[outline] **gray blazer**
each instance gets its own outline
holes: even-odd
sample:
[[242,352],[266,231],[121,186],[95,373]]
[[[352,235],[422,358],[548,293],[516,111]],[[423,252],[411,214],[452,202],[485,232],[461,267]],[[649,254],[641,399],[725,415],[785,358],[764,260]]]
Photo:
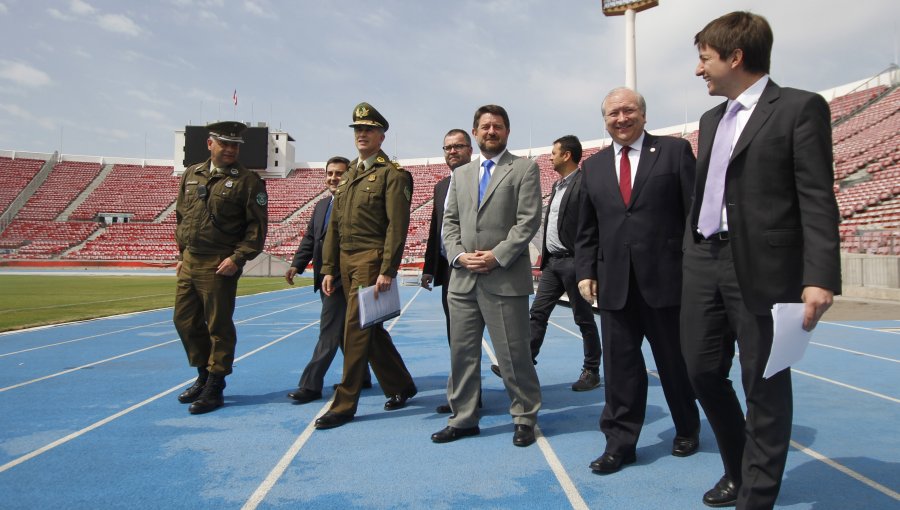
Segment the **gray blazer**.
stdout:
[[449,292],[469,293],[477,283],[490,293],[502,296],[519,296],[533,294],[533,287],[528,246],[540,227],[542,210],[540,180],[540,170],[535,162],[505,152],[492,172],[491,179],[480,207],[478,203],[479,172],[481,159],[477,158],[454,171],[448,195],[448,201],[443,222],[445,247],[448,261],[453,262],[460,254],[480,250],[491,250],[501,266],[486,274],[477,274],[460,267],[454,267],[451,274]]

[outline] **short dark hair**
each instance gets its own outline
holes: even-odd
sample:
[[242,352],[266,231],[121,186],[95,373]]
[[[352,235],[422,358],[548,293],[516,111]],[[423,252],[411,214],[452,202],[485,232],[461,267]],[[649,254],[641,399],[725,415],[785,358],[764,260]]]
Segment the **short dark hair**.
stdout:
[[473,129],[477,129],[480,117],[485,114],[490,114],[499,116],[504,119],[505,126],[509,131],[510,125],[509,117],[506,111],[503,107],[496,105],[490,104],[482,106],[476,110],[473,123]]
[[471,146],[471,138],[469,134],[464,129],[455,128],[450,130],[445,134],[444,139],[445,139],[449,136],[456,134],[460,134],[463,135],[466,141],[467,145]]
[[720,17],[710,22],[699,32],[695,35],[694,43],[698,48],[704,46],[714,49],[719,55],[722,60],[738,49],[742,50],[745,70],[752,73],[769,73],[773,40],[773,33],[769,24],[764,17],[745,11],[736,11]]
[[566,135],[559,138],[552,143],[559,144],[562,151],[570,153],[574,162],[579,163],[582,157],[582,146],[580,140],[574,135]]
[[334,163],[338,163],[342,164],[349,169],[350,162],[347,158],[340,156],[332,156],[326,163],[326,167]]

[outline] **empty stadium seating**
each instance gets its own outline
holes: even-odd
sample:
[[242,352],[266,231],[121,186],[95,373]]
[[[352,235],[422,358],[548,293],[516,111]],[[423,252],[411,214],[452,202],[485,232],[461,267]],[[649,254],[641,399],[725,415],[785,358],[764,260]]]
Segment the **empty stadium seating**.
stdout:
[[121,165],[116,165],[103,181],[71,215],[69,220],[93,220],[101,213],[117,213],[132,214],[131,221],[152,221],[176,200],[179,178],[173,175],[172,167]]
[[3,185],[0,189],[0,213],[6,210],[32,180],[46,161],[31,159],[13,159],[4,157],[0,157],[0,175],[3,179]]

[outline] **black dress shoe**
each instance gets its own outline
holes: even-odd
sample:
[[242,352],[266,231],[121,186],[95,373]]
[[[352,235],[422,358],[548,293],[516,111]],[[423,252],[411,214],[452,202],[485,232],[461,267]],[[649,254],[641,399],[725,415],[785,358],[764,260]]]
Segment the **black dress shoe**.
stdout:
[[444,404],[437,406],[435,410],[437,414],[448,414],[452,413],[452,410],[449,404]]
[[329,429],[339,427],[353,420],[354,416],[349,414],[327,412],[315,421],[315,428],[321,430]]
[[536,441],[533,427],[522,424],[516,424],[513,439],[513,445],[520,447],[528,447]]
[[619,471],[623,465],[636,462],[636,456],[634,452],[631,452],[627,454],[616,454],[605,452],[602,456],[591,462],[590,467],[593,472],[600,474],[610,474]]
[[672,456],[686,457],[696,453],[699,447],[699,440],[698,436],[692,436],[688,437],[680,436],[676,436],[673,441]]
[[490,369],[497,377],[501,377],[502,378],[499,365],[491,364]]
[[735,506],[737,498],[738,488],[727,476],[723,476],[714,487],[705,493],[702,500],[705,505],[712,507],[722,507]]
[[302,404],[310,402],[322,398],[322,393],[319,391],[314,391],[303,388],[299,388],[287,394],[288,397],[297,402]]
[[194,384],[183,392],[177,397],[179,402],[185,404],[194,402],[200,395],[206,382],[208,376],[203,376],[201,375],[195,380]]
[[384,405],[384,409],[388,411],[401,409],[405,407],[408,400],[417,394],[417,389],[414,384],[399,394],[392,395]]
[[457,428],[450,426],[448,426],[438,432],[431,435],[431,440],[436,443],[445,443],[455,441],[464,437],[479,435],[480,434],[480,430],[478,426],[467,428]]

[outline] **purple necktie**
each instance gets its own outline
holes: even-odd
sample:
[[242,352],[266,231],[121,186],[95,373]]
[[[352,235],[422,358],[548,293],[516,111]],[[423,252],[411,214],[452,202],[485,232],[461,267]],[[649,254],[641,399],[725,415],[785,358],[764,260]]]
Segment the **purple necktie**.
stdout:
[[703,237],[708,237],[718,231],[721,224],[721,213],[723,205],[726,172],[731,154],[736,125],[736,115],[743,107],[739,102],[733,101],[718,125],[713,144],[698,224],[698,228]]
[[494,165],[494,162],[491,160],[485,160],[482,164],[483,169],[483,173],[479,183],[479,190],[478,201],[479,205],[480,205],[489,183],[491,175],[491,169]]

